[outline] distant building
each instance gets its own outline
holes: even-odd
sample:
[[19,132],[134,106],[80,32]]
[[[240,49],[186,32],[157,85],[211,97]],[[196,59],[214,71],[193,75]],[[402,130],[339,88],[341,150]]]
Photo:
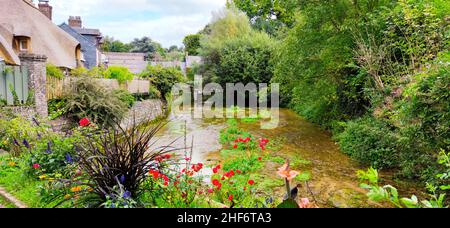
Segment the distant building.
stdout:
[[81,17],[77,16],[70,16],[69,21],[68,19],[68,24],[64,23],[59,26],[65,31],[81,43],[81,51],[83,54],[84,62],[84,66],[89,69],[103,64],[102,55],[103,54],[99,51],[102,44],[103,37],[99,29],[91,29],[82,27],[82,22]]
[[106,56],[106,65],[109,66],[120,66],[127,67],[131,72],[136,73],[140,73],[144,70],[145,70],[148,64],[146,60],[146,54],[142,53],[123,53],[111,52],[107,52],[103,54]]
[[80,43],[75,39],[57,26],[51,22],[52,14],[52,9],[48,2],[40,0],[37,7],[31,0],[0,0],[0,56],[7,64],[16,65],[21,65],[20,60],[18,56],[23,53],[28,53],[48,56],[46,61],[59,67],[71,69],[75,68],[81,63],[82,57]]

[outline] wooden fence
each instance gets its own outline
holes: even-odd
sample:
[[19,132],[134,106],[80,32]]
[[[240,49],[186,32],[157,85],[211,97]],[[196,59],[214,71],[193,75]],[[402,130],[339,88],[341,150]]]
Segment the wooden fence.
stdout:
[[3,64],[5,63],[0,62],[0,104],[13,105],[18,105],[27,103],[29,97],[28,76],[29,78],[27,67],[14,66],[10,66]]
[[[131,93],[136,94],[142,94],[149,93],[150,81],[146,80],[134,80],[126,82],[120,84],[117,80],[113,79],[93,79],[98,83],[108,89],[122,89],[127,90]],[[79,79],[72,77],[66,77],[62,79],[58,79],[53,77],[47,77],[47,99],[51,99],[60,98],[64,96],[69,94],[70,92],[74,90],[74,81]]]

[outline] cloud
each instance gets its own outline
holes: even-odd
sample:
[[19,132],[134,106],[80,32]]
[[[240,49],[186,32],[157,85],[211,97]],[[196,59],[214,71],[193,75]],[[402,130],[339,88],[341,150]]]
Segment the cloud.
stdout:
[[198,32],[211,20],[213,11],[217,11],[225,6],[226,0],[123,0],[54,0],[49,2],[54,6],[54,22],[59,24],[67,20],[68,16],[82,16],[84,27],[100,28],[104,35],[109,35],[126,42],[130,41],[136,37],[149,36],[153,39],[161,43],[166,47],[174,44],[177,45],[182,45],[182,40],[186,35]]

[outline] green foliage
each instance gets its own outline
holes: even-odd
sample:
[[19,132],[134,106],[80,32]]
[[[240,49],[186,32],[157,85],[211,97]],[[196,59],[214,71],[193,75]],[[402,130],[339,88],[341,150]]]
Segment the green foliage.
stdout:
[[48,101],[48,107],[49,119],[52,120],[56,119],[66,114],[66,109],[65,111],[66,103],[66,99],[54,99]]
[[388,124],[370,117],[366,117],[358,120],[348,122],[344,131],[336,136],[336,137],[343,152],[351,156],[360,162],[371,165],[378,168],[390,168],[398,165],[397,137],[391,129]]
[[[27,156],[28,166],[26,169],[28,173],[35,177],[46,174],[60,173],[64,171],[68,165],[73,164],[76,158],[76,152],[73,144],[81,139],[80,135],[74,134],[68,137],[63,137],[56,134],[46,135],[46,140],[42,139],[36,142],[36,144],[31,151],[31,155]],[[33,164],[39,164],[39,169],[33,168]]]
[[149,98],[152,99],[160,99],[162,97],[161,93],[154,85],[150,85],[149,92]]
[[131,48],[130,52],[141,53],[146,53],[149,57],[153,56],[157,53],[160,55],[164,55],[165,51],[160,44],[154,41],[149,37],[142,37],[141,39],[137,38],[133,40],[130,44],[132,48]]
[[130,108],[135,104],[136,100],[134,96],[129,92],[127,90],[119,89],[117,90],[113,90],[114,95],[118,97],[119,99],[120,100],[127,105],[128,108]]
[[134,76],[133,73],[131,73],[127,67],[117,66],[109,66],[106,70],[104,74],[104,77],[108,79],[114,79],[118,80],[119,83],[123,83],[127,81],[133,80]]
[[246,13],[247,15],[253,23],[254,27],[265,31],[271,34],[275,34],[277,30],[285,26],[289,27],[293,25],[295,21],[295,13],[299,6],[299,2],[295,0],[286,0],[278,1],[264,0],[260,1],[250,0],[233,0],[234,6],[228,6],[231,7],[236,7]]
[[64,74],[62,70],[54,65],[50,64],[46,64],[46,68],[47,76],[59,79],[62,79],[64,76]]
[[184,38],[183,43],[185,47],[185,51],[190,54],[188,55],[192,55],[194,56],[199,54],[198,51],[198,50],[200,47],[200,41],[201,35],[199,34],[192,34],[194,35],[189,35]]
[[159,65],[155,66],[148,65],[146,69],[139,75],[142,78],[150,80],[153,85],[160,91],[162,97],[166,97],[167,94],[171,93],[173,86],[177,83],[182,82],[185,80],[184,76],[181,71],[177,68],[165,68]]
[[116,40],[112,37],[108,37],[108,36],[104,38],[104,42],[101,47],[104,52],[130,52],[132,48],[133,47],[129,44],[126,44],[118,40]]
[[0,118],[0,149],[7,151],[9,151],[12,155],[17,156],[21,154],[23,149],[25,146],[23,142],[31,143],[39,138],[39,134],[42,130],[43,126],[36,126],[37,121],[33,123],[20,117],[15,117],[11,119],[7,118]]
[[267,34],[253,30],[250,25],[247,17],[240,12],[233,10],[226,10],[221,17],[211,24],[211,33],[203,38],[201,51],[204,57],[205,65],[200,69],[200,73],[207,77],[206,81],[216,82],[223,85],[227,83],[236,83],[241,82],[245,84],[250,83],[265,83],[270,82],[272,75],[272,68],[270,62],[272,55],[272,49],[274,42]]
[[[439,187],[437,187],[431,184],[427,184],[427,189],[430,194],[430,199],[426,200],[419,201],[418,197],[414,195],[410,198],[400,198],[398,191],[395,187],[388,185],[382,187],[377,184],[379,179],[377,170],[370,168],[367,172],[363,171],[358,171],[357,175],[362,182],[361,187],[368,190],[367,196],[371,200],[379,202],[387,202],[399,208],[445,208],[449,207],[445,205],[446,201],[446,196],[448,196],[444,193],[449,191],[448,185],[449,173],[450,161],[449,159],[450,153],[446,153],[442,151],[439,160],[439,164],[445,166],[447,169],[446,173],[440,174],[436,176],[436,177],[447,181],[447,185],[443,185]],[[443,191],[443,193],[438,193],[439,189]]]
[[112,91],[106,89],[91,79],[86,78],[75,81],[74,86],[75,90],[67,98],[67,102],[66,109],[69,116],[78,120],[86,117],[95,123],[104,126],[110,126],[115,122],[120,121],[127,111],[127,104],[120,100],[118,96]]

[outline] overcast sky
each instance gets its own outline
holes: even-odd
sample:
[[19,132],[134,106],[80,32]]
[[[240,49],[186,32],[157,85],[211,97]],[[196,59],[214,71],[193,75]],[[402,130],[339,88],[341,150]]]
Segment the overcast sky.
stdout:
[[165,47],[172,45],[182,45],[182,40],[186,35],[196,33],[211,21],[213,11],[217,11],[225,6],[226,0],[50,0],[50,3],[53,7],[53,19],[54,23],[59,24],[66,22],[69,16],[82,16],[83,27],[100,29],[104,35],[112,36],[117,39],[128,42],[137,37],[148,36],[159,42]]

